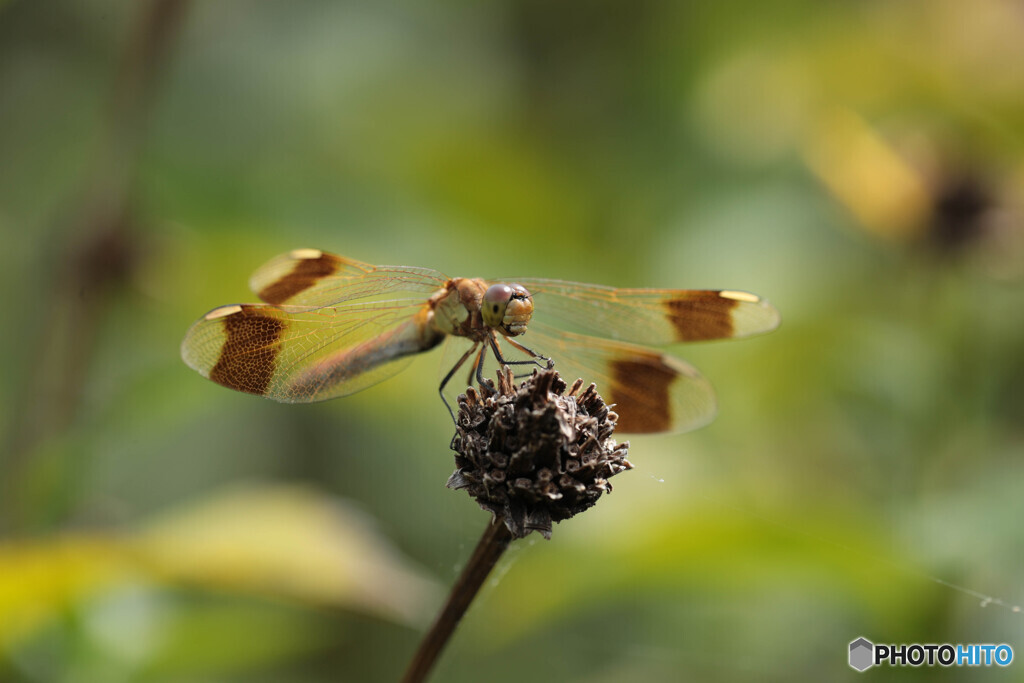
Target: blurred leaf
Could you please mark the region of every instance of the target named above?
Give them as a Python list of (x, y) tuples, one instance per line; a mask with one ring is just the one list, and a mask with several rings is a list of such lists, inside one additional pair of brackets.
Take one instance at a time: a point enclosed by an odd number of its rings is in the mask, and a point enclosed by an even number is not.
[(0, 651), (6, 650), (69, 608), (94, 595), (130, 581), (143, 580), (168, 585), (183, 583), (202, 588), (289, 598), (307, 603), (340, 607), (405, 624), (420, 623), (436, 597), (436, 588), (373, 529), (366, 516), (313, 490), (294, 486), (247, 486), (190, 505), (130, 532), (67, 534), (47, 540), (17, 541), (0, 545)]
[(425, 610), (433, 602), (435, 586), (406, 562), (383, 536), (374, 531), (366, 516), (335, 500), (330, 500), (311, 490), (296, 486), (242, 486), (168, 515), (146, 526), (126, 541), (128, 546), (144, 564), (163, 577), (202, 585), (292, 597), (301, 600), (358, 609), (403, 623), (415, 623), (426, 616)]
[(0, 544), (0, 654), (52, 618), (60, 611), (98, 589), (130, 574), (130, 564), (116, 538), (85, 534), (75, 535), (70, 534), (47, 540), (17, 541)]

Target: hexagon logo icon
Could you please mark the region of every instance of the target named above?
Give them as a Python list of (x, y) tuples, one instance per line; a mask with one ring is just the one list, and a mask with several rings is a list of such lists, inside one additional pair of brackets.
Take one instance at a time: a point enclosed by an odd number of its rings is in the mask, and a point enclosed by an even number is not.
[(849, 644), (849, 666), (860, 672), (862, 672), (873, 666), (873, 643), (862, 637), (860, 637)]

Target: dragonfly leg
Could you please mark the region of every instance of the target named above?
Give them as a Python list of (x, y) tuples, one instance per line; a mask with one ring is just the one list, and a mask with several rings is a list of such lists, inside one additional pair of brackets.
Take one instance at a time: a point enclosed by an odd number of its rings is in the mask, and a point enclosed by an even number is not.
[(503, 357), (496, 339), (491, 335), (489, 342), (494, 355), (500, 365), (526, 365), (531, 364), (540, 367), (547, 367), (539, 361), (541, 360), (546, 361), (551, 360), (546, 357), (506, 337), (505, 340), (514, 347), (532, 357), (528, 360), (514, 361), (507, 360)]
[(474, 374), (479, 385), (486, 386), (486, 382), (482, 372), (484, 363), (483, 362), (485, 351), (485, 347), (481, 346), (480, 351), (475, 360), (473, 371), (470, 375), (470, 382)]
[[(524, 365), (535, 365), (539, 367), (545, 367), (536, 359), (550, 360), (545, 357), (538, 354), (506, 337), (506, 341), (522, 351), (534, 357), (528, 360), (514, 361), (507, 360), (503, 357), (500, 350), (500, 346), (495, 338), (492, 336), (489, 340), (492, 351), (499, 364), (503, 366)], [(513, 375), (513, 379), (520, 379), (531, 376), (529, 372), (525, 372)]]
[(468, 349), (445, 376), (442, 380), (439, 387), (439, 394), (453, 421), (456, 422), (454, 412), (446, 399), (443, 392), (445, 387), (459, 368), (463, 365), (473, 352), (477, 349), (478, 343), (474, 343), (474, 345)]
[(513, 346), (524, 353), (530, 355), (533, 359), (534, 364), (544, 367), (537, 359), (544, 361), (550, 361), (550, 358), (534, 351), (531, 349), (510, 338), (505, 339)]

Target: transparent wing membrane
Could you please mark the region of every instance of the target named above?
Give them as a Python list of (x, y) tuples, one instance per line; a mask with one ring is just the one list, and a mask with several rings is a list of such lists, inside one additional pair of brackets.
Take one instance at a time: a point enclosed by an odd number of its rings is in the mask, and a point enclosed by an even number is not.
[(553, 280), (517, 279), (533, 296), (536, 319), (562, 329), (615, 340), (660, 346), (680, 342), (743, 337), (773, 330), (779, 323), (778, 313), (768, 302), (754, 295), (743, 292), (717, 290), (624, 289)]

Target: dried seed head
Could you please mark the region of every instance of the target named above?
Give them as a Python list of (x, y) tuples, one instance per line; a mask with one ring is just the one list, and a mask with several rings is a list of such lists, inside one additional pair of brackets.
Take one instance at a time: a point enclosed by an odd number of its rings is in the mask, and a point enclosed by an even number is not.
[(633, 466), (627, 459), (628, 443), (616, 444), (612, 436), (618, 416), (608, 408), (592, 384), (580, 393), (583, 382), (578, 379), (570, 389), (550, 364), (546, 370), (537, 370), (517, 388), (507, 366), (499, 376), (499, 387), (481, 387), (480, 393), (471, 388), (460, 397), (455, 436), (452, 442), (457, 468), (446, 484), (453, 489), (465, 489), (484, 508), (503, 521), (514, 537), (523, 537), (536, 530), (549, 539), (553, 522), (564, 520), (592, 506), (603, 493), (613, 490), (607, 479)]

